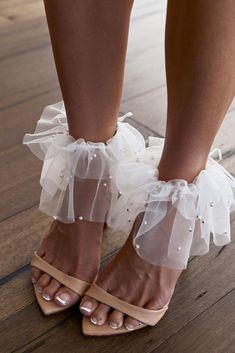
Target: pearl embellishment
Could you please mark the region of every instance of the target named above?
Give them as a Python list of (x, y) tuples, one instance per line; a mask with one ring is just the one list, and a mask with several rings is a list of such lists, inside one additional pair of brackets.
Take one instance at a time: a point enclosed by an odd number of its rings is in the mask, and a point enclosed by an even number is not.
[(182, 248), (182, 246), (178, 246), (177, 249), (179, 252)]
[(214, 201), (213, 203), (212, 201), (210, 204), (210, 207), (214, 207), (215, 205)]
[(118, 195), (117, 198), (119, 198), (122, 194), (122, 192), (120, 191), (118, 191)]
[(139, 243), (138, 245), (137, 243), (135, 246), (135, 249), (139, 249), (140, 247)]
[(106, 188), (107, 184), (108, 183), (103, 183), (103, 187), (104, 185)]
[(78, 220), (83, 220), (83, 217), (81, 216), (77, 217), (80, 219)]

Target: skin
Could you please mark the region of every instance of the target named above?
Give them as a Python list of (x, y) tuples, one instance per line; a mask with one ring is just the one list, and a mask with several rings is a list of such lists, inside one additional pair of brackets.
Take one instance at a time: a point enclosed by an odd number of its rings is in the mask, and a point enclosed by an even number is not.
[[(194, 178), (205, 165), (212, 143), (235, 93), (235, 46), (234, 42), (235, 34), (235, 15), (234, 0), (177, 0), (169, 0), (168, 5), (166, 28), (166, 65), (168, 100), (167, 124), (165, 146), (159, 166), (159, 179), (166, 180), (181, 178), (191, 182)], [(112, 294), (133, 304), (150, 309), (159, 309), (169, 301), (173, 293), (180, 271), (149, 265), (137, 256), (132, 245), (131, 235), (119, 253), (99, 275), (97, 284), (108, 290)], [(84, 314), (91, 317), (92, 322), (101, 325), (107, 320), (113, 328), (124, 325), (128, 331), (139, 327), (140, 322), (90, 298), (84, 297), (81, 302), (80, 309)], [(84, 307), (93, 308), (89, 313), (84, 311)]]
[[(234, 22), (235, 14), (233, 0), (177, 0), (169, 0), (168, 5), (166, 31), (166, 64), (168, 99), (167, 125), (165, 145), (159, 167), (160, 179), (166, 180), (182, 178), (190, 182), (205, 165), (212, 143), (235, 93), (235, 48), (234, 44), (235, 30)], [(105, 141), (113, 135), (119, 108), (122, 86), (130, 12), (133, 1), (122, 0), (115, 2), (110, 0), (98, 1), (70, 0), (69, 5), (61, 0), (47, 0), (45, 5), (59, 79), (68, 117), (70, 132), (76, 138), (81, 137), (95, 141)], [(181, 271), (150, 265), (137, 256), (132, 244), (132, 233), (118, 255), (99, 273), (97, 284), (108, 290), (112, 294), (135, 305), (151, 309), (159, 309), (170, 300)], [(99, 245), (102, 231), (97, 224), (90, 224), (82, 223), (66, 226), (66, 232), (72, 227), (70, 240), (65, 242), (59, 231), (55, 227), (53, 235), (46, 238), (41, 249), (45, 258), (59, 268), (83, 279), (94, 277), (98, 265), (91, 269), (92, 276), (86, 268), (86, 258), (95, 258), (94, 262), (98, 263)], [(80, 309), (84, 314), (91, 317), (93, 323), (101, 325), (107, 320), (113, 328), (124, 325), (128, 331), (138, 327), (142, 324), (112, 308), (85, 296), (81, 301)], [(50, 289), (51, 299), (64, 292), (70, 295), (70, 300), (66, 303), (67, 307), (79, 299), (73, 292), (33, 267), (32, 276), (44, 295)], [(71, 269), (71, 264), (63, 254), (62, 247), (75, 257), (75, 268)], [(84, 259), (83, 246), (87, 246), (87, 252)], [(91, 230), (96, 241), (88, 237)], [(42, 277), (46, 278), (47, 285), (42, 284)], [(83, 265), (77, 267), (76, 262)]]
[[(133, 0), (120, 0), (116, 2), (111, 0), (67, 0), (45, 0), (44, 2), (56, 67), (66, 110), (70, 134), (77, 139), (81, 137), (88, 141), (97, 142), (105, 142), (115, 134), (122, 90), (124, 70), (130, 16)], [(51, 264), (64, 272), (86, 281), (93, 281), (98, 271), (100, 256), (100, 243), (103, 231), (103, 224), (77, 220), (74, 224), (64, 224), (58, 221), (53, 223), (41, 246), (38, 250), (38, 254)], [(80, 299), (78, 295), (71, 290), (63, 286), (57, 281), (36, 268), (32, 267), (31, 276), (33, 281), (44, 298), (54, 300), (57, 305), (68, 306), (72, 305)]]

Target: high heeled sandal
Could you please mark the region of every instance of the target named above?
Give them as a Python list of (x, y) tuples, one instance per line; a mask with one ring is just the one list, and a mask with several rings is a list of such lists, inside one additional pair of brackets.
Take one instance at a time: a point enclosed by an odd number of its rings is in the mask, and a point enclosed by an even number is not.
[[(39, 269), (50, 276), (58, 281), (63, 285), (70, 289), (76, 293), (81, 297), (89, 287), (90, 287), (91, 283), (78, 279), (72, 276), (68, 275), (57, 269), (48, 263), (44, 260), (35, 252), (32, 257), (31, 265)], [(41, 309), (46, 316), (61, 312), (67, 309), (69, 306), (63, 307), (58, 305), (52, 300), (48, 301), (43, 298), (36, 288), (36, 286), (34, 283), (34, 289), (36, 298), (39, 305)]]
[[(116, 184), (121, 193), (122, 197), (113, 199), (109, 213), (109, 226), (116, 230), (125, 230), (129, 228), (128, 219), (136, 219), (133, 229), (133, 245), (137, 254), (147, 262), (153, 265), (166, 267), (178, 270), (186, 269), (188, 261), (190, 255), (194, 256), (206, 254), (209, 250), (210, 236), (213, 235), (214, 245), (223, 246), (231, 242), (230, 221), (230, 212), (235, 210), (235, 178), (212, 157), (215, 152), (219, 152), (219, 160), (222, 159), (220, 150), (216, 149), (209, 154), (205, 169), (202, 169), (191, 183), (183, 179), (174, 179), (166, 182), (158, 179), (159, 173), (157, 166), (163, 149), (164, 139), (150, 137), (150, 146), (142, 154), (138, 155), (136, 161), (120, 162), (116, 174)], [(115, 297), (93, 283), (85, 294), (145, 324), (134, 330), (138, 330), (147, 325), (155, 326), (167, 311), (169, 303), (160, 310), (150, 310), (137, 307)], [(116, 329), (110, 328), (107, 322), (103, 325), (94, 325), (89, 318), (84, 317), (82, 327), (84, 335), (91, 336), (102, 336), (113, 335), (130, 332), (123, 327)], [(118, 219), (112, 215), (119, 215)]]
[[(139, 330), (147, 326), (155, 326), (165, 314), (168, 308), (169, 302), (163, 308), (156, 310), (152, 310), (143, 308), (133, 305), (118, 298), (105, 291), (105, 290), (93, 283), (89, 288), (84, 295), (86, 295), (115, 309), (123, 313), (132, 317), (140, 322), (140, 326), (132, 331)], [(130, 332), (125, 327), (121, 327), (116, 329), (112, 329), (107, 322), (102, 326), (92, 324), (90, 318), (83, 316), (82, 331), (85, 336), (104, 336), (121, 334)]]
[[(115, 134), (105, 143), (85, 141), (83, 138), (75, 139), (69, 134), (67, 118), (63, 101), (48, 106), (44, 109), (33, 134), (25, 134), (23, 142), (39, 159), (43, 161), (43, 165), (40, 182), (42, 188), (39, 209), (43, 212), (64, 223), (72, 223), (76, 221), (87, 221), (105, 223), (110, 202), (110, 196), (112, 192), (115, 175), (115, 166), (121, 160), (132, 158), (145, 148), (145, 141), (139, 131), (123, 120), (133, 114), (128, 113), (118, 118)], [(89, 287), (90, 283), (68, 276), (47, 263), (35, 253), (32, 260), (32, 265), (40, 269), (80, 295)], [(53, 301), (48, 302), (35, 290), (36, 298), (45, 315), (49, 315), (65, 309), (56, 305)]]

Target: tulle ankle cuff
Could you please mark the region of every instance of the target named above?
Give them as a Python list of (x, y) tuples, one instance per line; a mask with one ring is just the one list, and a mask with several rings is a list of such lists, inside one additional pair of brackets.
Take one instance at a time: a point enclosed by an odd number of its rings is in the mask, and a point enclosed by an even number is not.
[(115, 229), (130, 231), (134, 221), (137, 217), (133, 230), (133, 243), (138, 255), (148, 262), (155, 265), (178, 269), (183, 269), (187, 267), (189, 256), (206, 254), (209, 250), (210, 235), (214, 244), (220, 246), (228, 244), (231, 240), (230, 227), (230, 212), (235, 209), (235, 179), (212, 157), (212, 153), (209, 155), (205, 169), (201, 170), (192, 183), (182, 179), (175, 179), (166, 182), (158, 179), (158, 171), (157, 167), (163, 149), (164, 139), (151, 137), (149, 148), (139, 154), (135, 160), (123, 161), (119, 163), (115, 177), (116, 195), (122, 195), (118, 197), (113, 197), (108, 218), (108, 225)]
[(25, 135), (23, 141), (36, 156), (43, 161), (43, 166), (40, 181), (42, 189), (39, 208), (43, 212), (56, 218), (65, 223), (69, 223), (73, 222), (77, 219), (98, 222), (105, 222), (111, 198), (111, 170), (118, 161), (132, 158), (144, 150), (145, 146), (144, 138), (137, 130), (127, 123), (122, 122), (130, 113), (118, 118), (116, 132), (113, 137), (104, 143), (100, 142), (96, 143), (87, 141), (81, 138), (76, 140), (69, 134), (67, 119), (63, 102), (60, 102), (46, 107), (43, 111), (34, 133)]

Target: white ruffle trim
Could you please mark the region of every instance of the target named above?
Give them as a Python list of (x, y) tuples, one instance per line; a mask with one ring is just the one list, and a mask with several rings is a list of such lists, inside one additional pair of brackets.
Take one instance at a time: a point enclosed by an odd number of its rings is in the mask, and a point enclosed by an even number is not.
[(135, 159), (120, 162), (116, 168), (113, 176), (114, 180), (113, 188), (118, 188), (114, 191), (108, 218), (108, 225), (114, 229), (120, 229), (129, 232), (137, 216), (133, 231), (133, 242), (138, 255), (150, 263), (160, 266), (164, 266), (176, 269), (183, 269), (187, 267), (189, 256), (206, 254), (209, 250), (210, 235), (212, 235), (214, 244), (220, 246), (226, 245), (231, 241), (230, 226), (230, 212), (235, 209), (235, 179), (212, 156), (214, 151), (209, 155), (206, 168), (201, 171), (191, 184), (182, 179), (175, 179), (166, 182), (158, 179), (158, 171), (157, 166), (162, 153), (164, 139), (149, 137), (150, 146)]
[(105, 222), (111, 198), (110, 193), (111, 177), (111, 170), (118, 161), (133, 158), (144, 150), (145, 146), (145, 142), (143, 136), (133, 127), (127, 123), (122, 122), (130, 113), (118, 118), (116, 133), (106, 143), (100, 142), (99, 143), (87, 142), (82, 138), (76, 140), (68, 133), (68, 124), (63, 101), (52, 105), (47, 106), (43, 111), (34, 133), (25, 135), (23, 141), (37, 157), (43, 161), (43, 166), (40, 181), (42, 189), (39, 207), (41, 211), (58, 219), (65, 223), (74, 222), (76, 218), (98, 222)]

